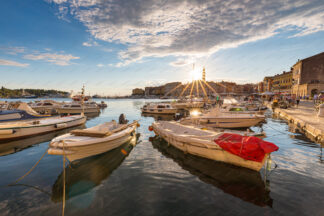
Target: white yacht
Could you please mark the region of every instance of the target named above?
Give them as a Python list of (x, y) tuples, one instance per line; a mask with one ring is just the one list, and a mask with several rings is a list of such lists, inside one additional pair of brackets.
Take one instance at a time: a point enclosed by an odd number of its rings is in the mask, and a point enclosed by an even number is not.
[(173, 107), (170, 103), (150, 103), (152, 104), (147, 104), (142, 107), (142, 113), (159, 114), (176, 114), (178, 109)]

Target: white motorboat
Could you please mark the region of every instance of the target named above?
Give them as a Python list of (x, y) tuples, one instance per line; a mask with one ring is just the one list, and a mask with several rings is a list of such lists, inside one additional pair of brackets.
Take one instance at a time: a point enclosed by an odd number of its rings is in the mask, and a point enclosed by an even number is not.
[(203, 100), (198, 98), (195, 98), (191, 99), (182, 99), (172, 103), (172, 106), (178, 109), (187, 109), (198, 108), (202, 108), (204, 105), (205, 104)]
[(64, 135), (57, 137), (51, 141), (49, 151), (48, 149), (48, 154), (57, 155), (65, 155), (71, 161), (73, 161), (91, 156), (97, 155), (111, 150), (116, 148), (135, 137), (136, 140), (135, 132), (138, 125), (137, 121), (130, 124), (117, 124), (116, 121), (111, 121), (95, 126), (91, 128), (80, 130), (74, 130)]
[(37, 112), (43, 114), (50, 114), (57, 113), (57, 109), (62, 106), (62, 103), (57, 102), (52, 100), (42, 100), (44, 101), (39, 101), (30, 105), (31, 108)]
[(240, 106), (228, 105), (230, 106), (223, 106), (221, 112), (225, 113), (240, 114), (258, 114), (262, 115), (264, 114), (266, 110), (249, 109), (248, 107)]
[(158, 135), (167, 141), (168, 143), (186, 153), (188, 153), (213, 160), (228, 163), (237, 166), (243, 167), (257, 171), (259, 171), (263, 166), (270, 153), (279, 150), (277, 146), (271, 143), (264, 141), (259, 138), (250, 136), (243, 136), (233, 133), (215, 132), (207, 130), (203, 130), (192, 126), (188, 126), (175, 122), (160, 121), (158, 122), (154, 122), (150, 128), (152, 130)]
[(178, 109), (173, 107), (170, 103), (150, 103), (152, 104), (147, 104), (142, 107), (142, 113), (157, 114), (173, 114), (177, 113)]
[(90, 113), (99, 113), (100, 111), (100, 109), (96, 103), (84, 103), (83, 107), (82, 104), (78, 102), (71, 102), (73, 103), (68, 103), (63, 105), (57, 109), (59, 114), (79, 114), (83, 112), (83, 110), (85, 114)]
[(25, 103), (21, 102), (22, 103), (16, 104), (11, 108), (13, 108), (15, 109), (3, 110), (0, 109), (0, 123), (7, 122), (17, 121), (38, 119), (51, 117), (49, 116), (51, 115), (41, 115), (36, 112), (29, 106)]
[(78, 116), (62, 117), (53, 117), (37, 119), (22, 121), (8, 122), (0, 124), (0, 141), (4, 141), (26, 137), (35, 135), (42, 134), (75, 126), (83, 124), (87, 121), (85, 116), (77, 115)]
[(222, 111), (217, 108), (215, 108), (210, 110), (206, 113), (198, 113), (195, 115), (191, 115), (191, 116), (181, 120), (181, 123), (186, 124), (191, 123), (189, 124), (205, 125), (210, 127), (227, 128), (246, 128), (251, 127), (265, 120), (265, 116), (263, 115), (256, 114), (238, 113), (228, 113), (220, 112)]

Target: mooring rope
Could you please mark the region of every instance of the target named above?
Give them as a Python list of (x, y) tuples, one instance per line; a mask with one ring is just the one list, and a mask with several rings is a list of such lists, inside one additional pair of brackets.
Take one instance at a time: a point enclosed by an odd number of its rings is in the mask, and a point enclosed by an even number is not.
[(41, 157), (34, 165), (31, 169), (22, 176), (15, 181), (5, 186), (12, 186), (18, 183), (19, 182), (31, 173), (36, 167), (46, 154), (49, 148), (48, 147)]
[(65, 166), (66, 162), (65, 157), (65, 143), (62, 139), (63, 149), (63, 192), (62, 207), (62, 216), (64, 216), (65, 208)]

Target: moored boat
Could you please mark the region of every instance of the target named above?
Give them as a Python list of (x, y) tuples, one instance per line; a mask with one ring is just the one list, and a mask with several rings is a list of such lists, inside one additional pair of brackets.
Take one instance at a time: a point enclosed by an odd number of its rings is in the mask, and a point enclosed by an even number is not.
[(157, 114), (173, 114), (177, 113), (178, 109), (173, 107), (170, 103), (150, 103), (152, 104), (147, 104), (142, 107), (142, 113)]
[(250, 136), (242, 136), (238, 134), (221, 132), (219, 133), (200, 129), (192, 126), (188, 126), (175, 122), (160, 121), (152, 123), (152, 128), (156, 134), (163, 138), (170, 144), (186, 153), (188, 153), (213, 160), (231, 164), (237, 166), (243, 167), (257, 171), (259, 171), (263, 166), (270, 153), (279, 150), (277, 146), (271, 143), (264, 141), (259, 138)]
[(130, 141), (135, 133), (136, 129), (138, 125), (137, 121), (130, 124), (119, 124), (115, 121), (110, 121), (87, 129), (81, 130), (74, 130), (67, 134), (57, 137), (51, 141), (49, 151), (48, 149), (48, 154), (57, 155), (65, 155), (71, 161), (73, 161), (106, 152), (118, 147), (124, 143)]
[(86, 122), (86, 117), (81, 115), (76, 116), (62, 117), (52, 117), (32, 120), (22, 121), (9, 122), (0, 124), (0, 141), (4, 141), (26, 137), (35, 135), (42, 134), (75, 126), (83, 124)]
[(42, 100), (44, 101), (39, 101), (30, 105), (31, 108), (37, 112), (43, 114), (53, 114), (57, 113), (57, 109), (63, 104), (52, 100)]
[(78, 102), (73, 102), (71, 103), (65, 104), (59, 107), (57, 110), (59, 114), (79, 114), (83, 112), (86, 114), (89, 113), (100, 113), (100, 109), (96, 104), (88, 103), (84, 103), (83, 107), (82, 104)]
[(153, 146), (166, 157), (171, 159), (175, 162), (183, 169), (198, 177), (201, 181), (212, 185), (221, 190), (225, 193), (236, 197), (252, 204), (260, 206), (272, 206), (273, 201), (270, 195), (270, 191), (268, 187), (268, 183), (262, 179), (260, 172), (256, 172), (252, 170), (242, 168), (196, 156), (191, 154), (186, 154), (182, 151), (170, 145), (158, 136), (150, 137), (150, 140)]
[(36, 112), (30, 107), (25, 103), (21, 103), (16, 106), (15, 105), (15, 109), (7, 110), (0, 110), (0, 123), (14, 121), (30, 120), (34, 119), (38, 119), (47, 118), (51, 116), (49, 115), (41, 115)]
[(217, 108), (211, 110), (206, 113), (198, 113), (196, 114), (181, 120), (181, 123), (186, 124), (200, 124), (205, 125), (210, 127), (227, 128), (248, 128), (258, 124), (259, 123), (265, 120), (265, 116), (260, 114), (238, 113), (233, 113), (223, 112)]

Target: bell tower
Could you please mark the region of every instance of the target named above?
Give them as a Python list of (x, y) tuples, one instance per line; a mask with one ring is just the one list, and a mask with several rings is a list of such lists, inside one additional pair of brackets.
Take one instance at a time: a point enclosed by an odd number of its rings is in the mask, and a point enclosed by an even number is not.
[(206, 81), (206, 77), (205, 66), (203, 69), (202, 76), (202, 80), (205, 81)]

